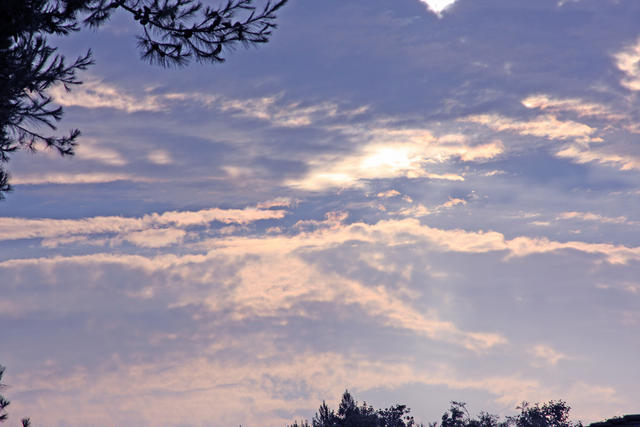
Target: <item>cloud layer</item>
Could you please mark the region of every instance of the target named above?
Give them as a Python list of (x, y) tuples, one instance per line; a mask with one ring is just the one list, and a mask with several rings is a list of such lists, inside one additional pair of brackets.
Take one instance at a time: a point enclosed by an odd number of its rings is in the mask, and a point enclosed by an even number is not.
[(638, 313), (640, 250), (638, 115), (638, 3), (591, 0), (560, 2), (372, 0), (308, 2), (286, 4), (271, 41), (258, 49), (238, 50), (222, 65), (163, 71), (140, 62), (132, 45), (132, 23), (115, 19), (99, 31), (62, 39), (60, 52), (71, 58), (91, 44), (97, 63), (70, 94), (55, 88), (51, 94), (66, 110), (59, 130), (77, 126), (84, 132), (75, 157), (63, 160), (50, 151), (13, 153), (9, 167), (16, 189), (0, 207), (0, 317), (3, 327), (0, 363), (5, 365), (12, 417), (31, 416), (35, 425), (240, 425), (283, 426), (295, 419), (310, 418), (321, 401), (334, 402), (346, 388), (378, 408), (405, 402), (423, 424), (439, 419), (451, 400), (468, 402), (470, 410), (512, 414), (520, 401), (567, 400), (575, 417), (588, 422), (636, 411), (640, 317)]

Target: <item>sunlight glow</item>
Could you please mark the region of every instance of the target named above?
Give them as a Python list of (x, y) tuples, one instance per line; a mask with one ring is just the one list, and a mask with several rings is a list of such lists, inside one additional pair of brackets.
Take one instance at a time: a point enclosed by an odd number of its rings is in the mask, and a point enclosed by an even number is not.
[(457, 0), (419, 0), (427, 5), (429, 9), (440, 17), (442, 12)]

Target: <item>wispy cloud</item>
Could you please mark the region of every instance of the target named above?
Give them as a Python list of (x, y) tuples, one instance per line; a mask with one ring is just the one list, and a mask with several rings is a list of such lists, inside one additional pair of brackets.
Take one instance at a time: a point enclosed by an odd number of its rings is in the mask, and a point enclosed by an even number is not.
[(593, 147), (587, 144), (576, 143), (578, 144), (570, 144), (556, 152), (555, 155), (562, 158), (567, 158), (573, 160), (574, 162), (583, 164), (593, 162), (616, 167), (621, 170), (636, 170), (640, 169), (640, 155), (616, 153), (614, 147)]
[(572, 359), (572, 358), (562, 353), (557, 351), (552, 347), (546, 344), (537, 344), (531, 348), (531, 354), (537, 359), (535, 363), (543, 362), (548, 365), (555, 366), (562, 360), (568, 360)]
[(126, 92), (114, 84), (106, 83), (98, 78), (94, 77), (85, 80), (82, 85), (73, 88), (73, 91), (68, 92), (61, 86), (54, 87), (51, 91), (51, 95), (54, 97), (56, 102), (64, 106), (75, 106), (92, 109), (97, 108), (110, 108), (131, 113), (142, 111), (149, 111), (156, 112), (164, 110), (166, 108), (162, 101), (158, 96), (152, 95), (147, 95), (137, 96)]
[(90, 160), (110, 166), (123, 166), (128, 164), (128, 160), (119, 152), (111, 148), (105, 147), (94, 139), (88, 138), (83, 138), (81, 143), (76, 150), (76, 158), (84, 160)]
[(625, 77), (620, 81), (621, 85), (630, 90), (635, 91), (640, 90), (640, 40), (638, 40), (613, 56), (618, 69), (624, 73)]
[[(169, 406), (176, 409), (163, 414), (163, 423), (178, 424), (189, 418), (220, 420), (226, 426), (240, 421), (244, 424), (278, 426), (317, 410), (318, 402), (324, 400), (337, 401), (345, 387), (344, 379), (348, 378), (349, 389), (355, 392), (380, 388), (380, 383), (393, 390), (408, 384), (418, 384), (458, 392), (471, 389), (485, 392), (506, 407), (512, 407), (528, 398), (543, 401), (557, 395), (568, 396), (572, 402), (589, 402), (598, 398), (610, 405), (621, 399), (613, 388), (583, 381), (573, 382), (561, 387), (550, 387), (529, 376), (518, 373), (507, 375), (464, 375), (447, 362), (436, 364), (421, 360), (419, 364), (409, 358), (382, 359), (363, 354), (346, 355), (331, 351), (314, 352), (284, 345), (280, 349), (268, 344), (272, 337), (257, 335), (246, 341), (224, 337), (226, 347), (242, 349), (253, 356), (244, 356), (240, 359), (221, 360), (210, 356), (217, 350), (215, 346), (199, 357), (190, 355), (178, 363), (167, 358), (152, 362), (142, 361), (127, 363), (117, 356), (107, 363), (91, 369), (79, 367), (70, 372), (64, 371), (55, 361), (16, 377), (15, 393), (26, 395), (37, 389), (33, 403), (13, 409), (25, 410), (46, 400), (53, 403), (49, 418), (66, 420), (71, 424), (83, 423), (102, 424), (131, 422), (133, 413), (137, 424), (153, 423), (158, 410)], [(606, 415), (592, 409), (587, 415), (596, 419)], [(294, 406), (296, 412), (283, 414), (281, 408)], [(168, 383), (173, 393), (161, 393)], [(117, 406), (120, 411), (108, 411)]]
[(33, 219), (4, 217), (0, 223), (0, 240), (8, 240), (38, 238), (47, 238), (85, 234), (128, 233), (139, 231), (139, 234), (131, 234), (126, 238), (133, 243), (170, 238), (175, 241), (178, 236), (185, 236), (182, 232), (176, 230), (156, 229), (158, 227), (165, 227), (169, 226), (181, 228), (205, 225), (215, 221), (227, 224), (247, 224), (255, 221), (267, 219), (279, 219), (285, 217), (286, 211), (282, 210), (252, 208), (236, 209), (227, 209), (214, 208), (195, 211), (169, 211), (159, 214), (155, 213), (146, 215), (142, 217), (95, 217), (79, 219)]
[[(170, 307), (204, 306), (213, 313), (225, 313), (233, 320), (311, 315), (308, 304), (329, 303), (334, 306), (357, 307), (377, 322), (385, 326), (409, 331), (435, 341), (449, 343), (478, 353), (507, 342), (501, 334), (490, 332), (464, 331), (450, 321), (442, 319), (435, 310), (423, 312), (385, 286), (373, 286), (366, 282), (323, 269), (317, 264), (306, 259), (304, 255), (316, 253), (359, 238), (361, 225), (343, 226), (329, 218), (327, 223), (332, 225), (292, 236), (279, 235), (260, 237), (224, 237), (208, 240), (209, 250), (205, 253), (154, 256), (101, 254), (33, 259), (12, 260), (0, 263), (0, 267), (17, 271), (27, 268), (41, 268), (49, 271), (77, 267), (94, 271), (102, 270), (114, 265), (130, 270), (137, 270), (178, 280), (181, 284)], [(145, 247), (160, 247), (180, 240), (184, 235), (179, 232), (148, 230), (127, 235), (126, 239)], [(368, 226), (369, 241), (378, 245), (376, 226)], [(217, 280), (219, 262), (226, 262), (229, 266), (225, 274)], [(406, 237), (390, 235), (389, 239), (405, 241)], [(242, 263), (232, 263), (239, 258), (245, 259)], [(383, 230), (389, 225), (382, 225), (379, 229)]]
[(586, 101), (576, 98), (558, 98), (545, 94), (537, 94), (528, 96), (522, 100), (522, 104), (526, 107), (532, 109), (537, 109), (550, 112), (555, 114), (568, 112), (576, 114), (579, 117), (591, 117), (600, 118), (608, 120), (623, 120), (626, 116), (620, 113), (616, 113), (606, 106), (601, 104)]
[(558, 215), (556, 219), (575, 219), (585, 221), (592, 221), (604, 223), (620, 224), (624, 224), (628, 222), (627, 218), (623, 216), (614, 217), (610, 217), (597, 214), (590, 212), (583, 212), (572, 211), (568, 212), (564, 212)]
[(44, 173), (16, 173), (12, 179), (12, 183), (17, 185), (62, 184), (85, 184), (106, 183), (120, 181), (143, 182), (153, 182), (158, 180), (132, 173), (110, 172), (89, 172), (67, 173), (46, 172)]
[(275, 126), (284, 127), (299, 127), (308, 126), (322, 119), (340, 117), (342, 118), (355, 116), (364, 113), (369, 109), (365, 106), (354, 109), (343, 109), (336, 103), (328, 102), (312, 105), (304, 105), (300, 102), (295, 102), (285, 103), (281, 102), (282, 95), (273, 96), (240, 100), (223, 100), (219, 108), (223, 111), (230, 111), (235, 115), (268, 121)]
[(143, 111), (154, 112), (170, 111), (174, 103), (196, 103), (208, 108), (230, 113), (234, 116), (268, 121), (274, 126), (287, 128), (308, 126), (318, 121), (335, 118), (347, 118), (359, 115), (367, 111), (369, 106), (362, 106), (351, 109), (342, 108), (338, 103), (325, 101), (315, 104), (304, 104), (299, 101), (285, 102), (283, 94), (243, 99), (235, 99), (216, 94), (211, 94), (192, 92), (183, 92), (153, 93), (149, 91), (135, 92), (105, 82), (97, 77), (93, 77), (86, 80), (81, 86), (74, 88), (71, 93), (58, 86), (52, 89), (51, 93), (57, 102), (64, 106), (74, 106), (91, 109), (100, 108), (109, 108), (130, 113)]
[(289, 181), (288, 185), (308, 190), (322, 190), (330, 188), (362, 187), (368, 179), (386, 179), (399, 177), (414, 178), (425, 178), (455, 181), (463, 181), (464, 177), (457, 172), (441, 172), (433, 167), (456, 158), (466, 162), (481, 162), (494, 158), (503, 152), (503, 143), (498, 140), (474, 145), (468, 142), (464, 135), (452, 134), (435, 137), (428, 129), (412, 128), (408, 129), (378, 128), (370, 129), (349, 127), (341, 130), (360, 147), (353, 153), (346, 155), (329, 155), (311, 160), (309, 173), (303, 178)]
[(590, 137), (597, 130), (583, 123), (569, 120), (560, 120), (555, 116), (550, 114), (542, 115), (530, 120), (525, 121), (506, 117), (498, 114), (482, 114), (467, 117), (460, 120), (481, 124), (499, 132), (509, 131), (524, 135), (528, 135), (552, 139), (562, 140), (571, 139), (590, 139)]

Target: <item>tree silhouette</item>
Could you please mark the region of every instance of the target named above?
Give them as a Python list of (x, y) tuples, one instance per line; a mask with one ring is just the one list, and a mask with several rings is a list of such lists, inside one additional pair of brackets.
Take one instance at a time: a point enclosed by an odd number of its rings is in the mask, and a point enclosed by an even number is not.
[(524, 401), (517, 409), (520, 409), (521, 413), (514, 417), (508, 417), (508, 421), (516, 427), (582, 427), (582, 423), (570, 421), (569, 418), (570, 407), (563, 400), (555, 401), (552, 400), (542, 405), (538, 404), (532, 405)]
[[(1, 395), (0, 396), (0, 422), (3, 422), (7, 420), (8, 416), (7, 412), (6, 411), (6, 407), (11, 403)], [(0, 382), (2, 379), (2, 377), (4, 373), (5, 368), (1, 366), (0, 367)], [(5, 385), (1, 383), (0, 384), (0, 389), (5, 387)]]
[[(8, 415), (6, 411), (6, 407), (11, 403), (0, 394), (0, 422), (4, 422), (8, 419)], [(0, 365), (0, 389), (4, 388), (7, 386), (1, 383), (5, 371), (5, 367)], [(31, 423), (29, 418), (24, 418), (21, 420), (23, 427), (30, 427)]]
[[(416, 426), (413, 417), (409, 416), (410, 410), (404, 405), (396, 405), (386, 409), (377, 410), (363, 402), (360, 406), (355, 400), (347, 389), (343, 395), (337, 412), (329, 408), (324, 400), (318, 411), (313, 417), (312, 422), (313, 427), (411, 427)], [(307, 421), (301, 421), (300, 423), (296, 422), (288, 427), (311, 427)]]
[[(517, 409), (521, 412), (514, 416), (509, 416), (502, 421), (498, 416), (481, 411), (477, 418), (471, 417), (465, 403), (453, 401), (448, 411), (442, 415), (440, 425), (436, 422), (429, 423), (427, 427), (582, 427), (582, 423), (569, 420), (570, 407), (562, 400), (552, 401), (541, 405), (537, 403), (532, 405), (524, 401)], [(333, 410), (323, 401), (309, 425), (308, 421), (295, 422), (289, 427), (426, 427), (422, 424), (416, 424), (414, 418), (410, 415), (410, 409), (403, 405), (396, 405), (389, 408), (376, 410), (371, 406), (364, 403), (359, 406), (347, 389), (343, 395), (337, 413)]]
[(61, 83), (67, 91), (81, 82), (75, 74), (93, 63), (90, 50), (69, 65), (48, 42), (48, 35), (68, 35), (84, 26), (97, 27), (103, 24), (118, 10), (128, 14), (140, 25), (141, 32), (136, 39), (142, 59), (161, 66), (185, 66), (193, 60), (205, 63), (221, 63), (228, 52), (239, 45), (249, 46), (267, 42), (275, 25), (276, 12), (289, 0), (267, 1), (261, 9), (251, 0), (228, 0), (217, 7), (205, 6), (197, 0), (1, 0), (0, 5), (0, 200), (11, 188), (8, 174), (1, 166), (10, 160), (10, 154), (21, 148), (35, 151), (39, 144), (56, 150), (62, 155), (72, 155), (80, 133), (77, 129), (62, 137), (44, 135), (33, 128), (41, 125), (56, 131), (56, 123), (62, 118), (62, 107), (52, 105), (52, 100), (46, 90)]
[(533, 405), (523, 401), (516, 409), (520, 410), (520, 414), (513, 416), (508, 416), (504, 421), (500, 421), (499, 417), (485, 412), (481, 412), (478, 418), (472, 418), (467, 411), (465, 403), (457, 402), (453, 401), (449, 410), (443, 414), (440, 427), (583, 427), (581, 422), (574, 422), (569, 420), (570, 407), (563, 400), (555, 401), (552, 400), (547, 403), (541, 405), (537, 403)]

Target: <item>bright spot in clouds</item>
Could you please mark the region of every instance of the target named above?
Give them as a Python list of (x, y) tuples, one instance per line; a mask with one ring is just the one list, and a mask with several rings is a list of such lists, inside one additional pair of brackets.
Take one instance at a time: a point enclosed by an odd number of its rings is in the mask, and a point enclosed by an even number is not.
[(457, 0), (419, 0), (422, 2), (426, 4), (430, 10), (439, 15), (448, 7), (453, 4)]

